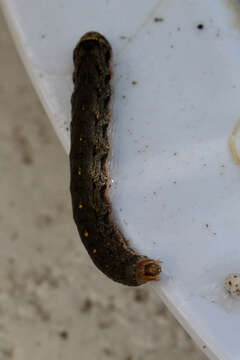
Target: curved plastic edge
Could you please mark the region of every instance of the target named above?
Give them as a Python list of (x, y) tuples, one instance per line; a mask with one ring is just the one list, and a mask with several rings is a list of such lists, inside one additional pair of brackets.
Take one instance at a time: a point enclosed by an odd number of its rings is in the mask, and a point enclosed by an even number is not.
[(55, 114), (54, 110), (49, 101), (47, 101), (43, 88), (37, 74), (36, 70), (34, 66), (30, 61), (30, 57), (27, 50), (27, 46), (24, 45), (24, 37), (22, 33), (21, 28), (17, 21), (17, 16), (15, 16), (15, 10), (13, 5), (11, 5), (11, 0), (1, 0), (0, 4), (6, 21), (18, 52), (26, 70), (37, 93), (48, 117), (62, 144), (66, 152), (68, 152), (68, 148), (69, 136), (63, 129), (58, 126), (55, 120)]
[[(196, 321), (195, 323), (195, 327), (191, 326), (190, 322), (187, 319), (184, 313), (185, 312), (180, 311), (178, 307), (172, 302), (171, 298), (166, 291), (164, 286), (163, 284), (162, 288), (156, 287), (154, 285), (150, 285), (158, 295), (161, 299), (165, 305), (167, 305), (168, 309), (174, 316), (181, 325), (198, 346), (203, 353), (211, 360), (227, 360), (227, 356), (220, 355), (213, 351), (213, 348), (217, 348), (211, 345), (213, 345), (214, 344), (207, 343), (204, 339), (204, 335), (196, 331)], [(181, 299), (178, 300), (181, 301)], [(163, 281), (164, 283), (164, 278)]]

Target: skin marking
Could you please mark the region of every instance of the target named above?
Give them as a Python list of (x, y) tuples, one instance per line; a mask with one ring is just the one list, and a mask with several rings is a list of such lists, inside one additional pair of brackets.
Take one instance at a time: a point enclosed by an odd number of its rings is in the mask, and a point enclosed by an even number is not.
[(229, 138), (228, 145), (229, 143), (229, 148), (234, 161), (236, 164), (240, 165), (240, 157), (237, 146), (237, 137), (240, 126), (240, 119), (239, 119), (236, 124), (232, 132), (232, 134)]
[(74, 89), (71, 100), (72, 106), (71, 139), (70, 162), (71, 181), (70, 186), (73, 210), (73, 216), (83, 243), (95, 265), (105, 274), (113, 280), (129, 286), (138, 286), (148, 281), (157, 280), (161, 269), (160, 262), (138, 254), (129, 247), (128, 243), (112, 219), (112, 207), (108, 195), (109, 182), (108, 171), (108, 160), (110, 144), (108, 133), (110, 119), (109, 104), (111, 93), (111, 79), (112, 75), (111, 64), (112, 51), (109, 42), (100, 34), (96, 32), (88, 32), (80, 39), (73, 53), (74, 67), (73, 79)]

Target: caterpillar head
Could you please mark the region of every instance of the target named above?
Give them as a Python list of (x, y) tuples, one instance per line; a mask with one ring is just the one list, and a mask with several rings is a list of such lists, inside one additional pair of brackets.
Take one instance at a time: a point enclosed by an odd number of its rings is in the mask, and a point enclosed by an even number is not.
[(138, 264), (138, 271), (137, 269), (138, 276), (139, 282), (140, 280), (143, 284), (144, 283), (148, 281), (155, 281), (159, 280), (159, 275), (162, 270), (160, 264), (161, 262), (157, 260), (147, 259), (145, 260), (141, 260)]

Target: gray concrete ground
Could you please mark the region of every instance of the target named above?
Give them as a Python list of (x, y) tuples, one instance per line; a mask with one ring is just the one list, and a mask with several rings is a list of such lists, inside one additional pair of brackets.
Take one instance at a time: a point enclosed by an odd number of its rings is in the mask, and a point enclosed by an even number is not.
[(0, 239), (1, 243), (0, 262), (0, 360), (14, 359), (18, 360), (81, 359), (162, 360), (205, 360), (205, 356), (197, 349), (189, 337), (150, 288), (144, 287), (137, 289), (128, 288), (114, 283), (101, 274), (92, 264), (80, 241), (72, 219), (69, 191), (69, 170), (68, 159), (51, 126), (30, 82), (16, 51), (1, 13), (0, 14), (0, 120), (1, 125), (0, 138)]

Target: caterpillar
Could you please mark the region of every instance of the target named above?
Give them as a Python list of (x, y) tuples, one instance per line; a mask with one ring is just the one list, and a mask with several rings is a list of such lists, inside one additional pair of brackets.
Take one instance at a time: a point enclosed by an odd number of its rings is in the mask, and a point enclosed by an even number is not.
[(92, 31), (84, 34), (74, 49), (73, 55), (74, 69), (73, 76), (74, 90), (71, 98), (72, 110), (71, 133), (70, 164), (70, 189), (72, 201), (73, 216), (83, 243), (95, 265), (106, 275), (114, 281), (130, 286), (137, 286), (152, 280), (158, 280), (161, 269), (160, 262), (138, 254), (130, 248), (127, 241), (112, 218), (112, 206), (108, 196), (109, 181), (108, 170), (108, 160), (110, 145), (108, 131), (110, 120), (109, 104), (112, 90), (111, 86), (112, 70), (111, 66), (112, 52), (110, 44), (101, 34)]

